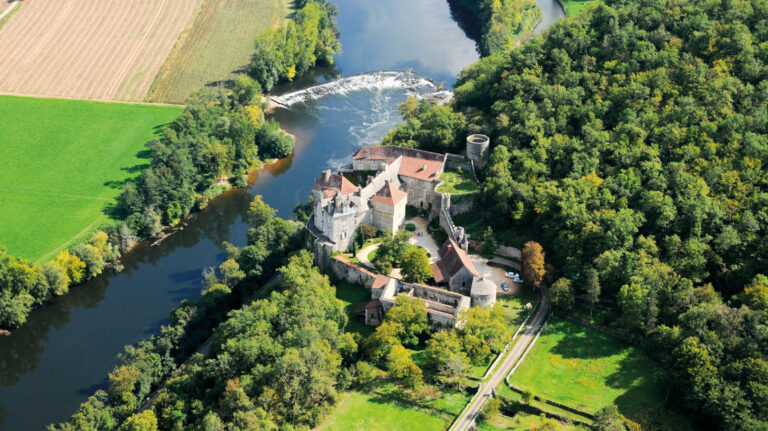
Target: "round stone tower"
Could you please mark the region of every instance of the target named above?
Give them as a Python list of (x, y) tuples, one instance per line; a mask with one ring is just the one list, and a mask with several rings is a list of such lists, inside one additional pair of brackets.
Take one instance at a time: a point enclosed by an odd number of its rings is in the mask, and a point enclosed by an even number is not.
[(472, 284), (470, 293), (472, 306), (486, 307), (491, 306), (496, 302), (497, 285), (484, 277), (474, 277)]
[(466, 150), (466, 155), (468, 159), (472, 160), (476, 168), (483, 168), (488, 161), (490, 140), (488, 136), (481, 134), (472, 134), (467, 137)]

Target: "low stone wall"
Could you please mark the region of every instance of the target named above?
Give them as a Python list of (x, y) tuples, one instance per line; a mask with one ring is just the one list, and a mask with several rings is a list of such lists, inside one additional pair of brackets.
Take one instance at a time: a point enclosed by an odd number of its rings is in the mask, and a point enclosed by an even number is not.
[(445, 165), (446, 169), (460, 169), (471, 172), (472, 168), (470, 164), (470, 160), (462, 156), (454, 154), (448, 153), (446, 155), (446, 163)]
[(334, 274), (340, 279), (345, 280), (351, 283), (356, 283), (363, 284), (366, 288), (370, 290), (374, 280), (375, 274), (364, 268), (353, 263), (343, 256), (337, 255), (330, 259), (330, 267)]
[(502, 246), (500, 245), (497, 249), (496, 253), (497, 255), (518, 260), (522, 259), (521, 258), (521, 251), (514, 247)]
[(460, 195), (463, 198), (456, 203), (456, 196), (450, 196), (451, 203), (449, 207), (449, 212), (451, 216), (455, 216), (466, 213), (471, 212), (474, 208), (474, 193), (470, 194)]

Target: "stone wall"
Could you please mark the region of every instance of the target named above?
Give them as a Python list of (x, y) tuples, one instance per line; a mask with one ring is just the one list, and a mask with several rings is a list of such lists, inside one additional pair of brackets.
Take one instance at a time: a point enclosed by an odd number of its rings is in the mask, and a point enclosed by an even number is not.
[(474, 277), (476, 276), (465, 267), (463, 267), (450, 279), (449, 286), (451, 291), (458, 292), (464, 295), (469, 295)]
[(518, 248), (505, 246), (500, 245), (497, 249), (496, 254), (500, 256), (514, 259), (519, 260), (521, 259), (521, 252)]
[(474, 209), (474, 197), (475, 193), (468, 193), (470, 194), (458, 195), (463, 197), (456, 203), (456, 195), (450, 196), (449, 215), (454, 216), (470, 212)]
[(472, 172), (472, 168), (469, 160), (462, 156), (448, 153), (446, 156), (446, 169), (461, 169), (467, 171)]
[(351, 283), (361, 284), (370, 290), (376, 275), (368, 270), (353, 263), (344, 257), (339, 255), (337, 255), (330, 259), (330, 267), (337, 278), (347, 281)]

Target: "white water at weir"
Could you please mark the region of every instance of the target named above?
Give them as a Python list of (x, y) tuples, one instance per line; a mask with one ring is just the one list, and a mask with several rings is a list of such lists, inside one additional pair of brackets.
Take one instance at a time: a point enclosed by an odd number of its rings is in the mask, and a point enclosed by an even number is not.
[(443, 86), (424, 76), (411, 71), (380, 71), (340, 78), (336, 80), (278, 96), (271, 96), (272, 102), (280, 106), (289, 107), (298, 103), (302, 103), (330, 95), (344, 95), (351, 92), (363, 90), (372, 91), (394, 89), (407, 89), (408, 95), (421, 99), (428, 99), (440, 104), (448, 102), (453, 96), (453, 92), (443, 88)]

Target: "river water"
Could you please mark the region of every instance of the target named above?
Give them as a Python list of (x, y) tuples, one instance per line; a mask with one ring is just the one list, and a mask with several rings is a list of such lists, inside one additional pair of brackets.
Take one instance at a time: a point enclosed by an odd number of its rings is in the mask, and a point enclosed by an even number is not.
[[(401, 122), (396, 106), (410, 94), (407, 88), (378, 88), (374, 85), (276, 110), (272, 116), (297, 138), (294, 155), (258, 172), (249, 187), (230, 191), (212, 201), (207, 208), (190, 219), (182, 230), (153, 248), (143, 243), (124, 257), (125, 270), (117, 274), (107, 274), (76, 288), (32, 313), (27, 323), (8, 337), (0, 337), (0, 430), (41, 430), (48, 424), (66, 420), (83, 401), (97, 389), (105, 386), (107, 373), (114, 367), (116, 356), (125, 345), (134, 343), (156, 332), (166, 322), (169, 311), (182, 300), (199, 296), (203, 269), (223, 262), (222, 241), (244, 245), (247, 228), (243, 216), (253, 196), (259, 194), (284, 217), (290, 217), (292, 208), (307, 198), (314, 179), (322, 169), (339, 167), (358, 146), (377, 144), (388, 130)], [(284, 92), (329, 80), (335, 77), (386, 69), (410, 69), (450, 86), (459, 71), (478, 59), (474, 41), (461, 30), (473, 27), (471, 20), (452, 10), (444, 0), (334, 0), (340, 9), (339, 24), (344, 53), (338, 56), (335, 66), (317, 70), (282, 88)], [(539, 0), (547, 20), (547, 4), (556, 0)]]

